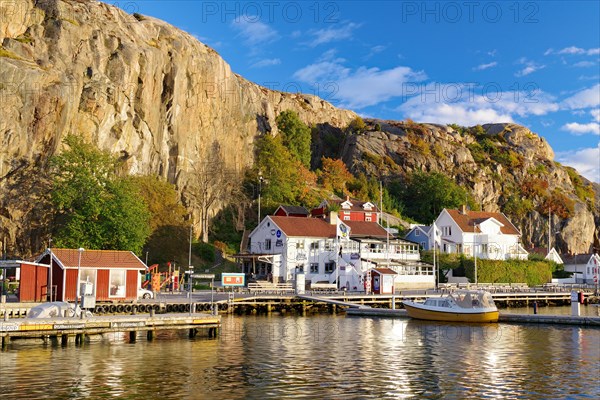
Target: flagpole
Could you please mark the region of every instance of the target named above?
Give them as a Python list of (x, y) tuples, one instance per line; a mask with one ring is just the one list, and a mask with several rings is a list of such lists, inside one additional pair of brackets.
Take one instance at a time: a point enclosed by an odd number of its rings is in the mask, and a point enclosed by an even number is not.
[(436, 253), (435, 249), (436, 245), (436, 229), (435, 220), (432, 225), (433, 235), (433, 258), (434, 278), (434, 284), (436, 292), (438, 289), (438, 283), (439, 279), (438, 272), (436, 264)]

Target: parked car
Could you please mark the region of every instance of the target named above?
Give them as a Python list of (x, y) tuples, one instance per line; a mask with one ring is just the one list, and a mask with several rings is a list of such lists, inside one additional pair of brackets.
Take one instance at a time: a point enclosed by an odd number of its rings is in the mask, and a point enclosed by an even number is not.
[(155, 298), (154, 297), (154, 293), (151, 291), (146, 289), (140, 288), (138, 290), (138, 298), (149, 299)]
[(90, 311), (82, 310), (78, 305), (77, 307), (73, 304), (66, 302), (49, 302), (32, 307), (25, 318), (35, 319), (40, 318), (65, 318), (80, 317), (82, 312), (84, 312), (86, 317), (92, 317), (93, 315)]

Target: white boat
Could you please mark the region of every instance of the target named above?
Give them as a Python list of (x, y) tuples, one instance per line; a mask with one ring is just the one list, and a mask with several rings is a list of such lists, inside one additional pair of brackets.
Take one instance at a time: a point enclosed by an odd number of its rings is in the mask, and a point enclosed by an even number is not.
[(424, 303), (420, 303), (411, 301), (403, 301), (403, 304), (409, 316), (416, 319), (437, 321), (460, 322), (497, 322), (499, 317), (499, 313), (491, 295), (489, 292), (478, 290), (459, 290), (442, 297), (436, 297), (428, 298)]

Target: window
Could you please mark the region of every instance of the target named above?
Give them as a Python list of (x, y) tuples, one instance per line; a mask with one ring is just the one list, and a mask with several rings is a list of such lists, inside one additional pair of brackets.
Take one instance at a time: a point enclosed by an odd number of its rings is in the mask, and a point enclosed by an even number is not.
[(310, 249), (313, 250), (318, 250), (319, 248), (319, 242), (317, 241), (315, 241), (310, 243)]
[[(95, 295), (96, 291), (96, 270), (92, 269), (81, 269), (80, 276), (80, 284), (86, 282), (92, 285), (91, 289), (93, 294)], [(81, 294), (85, 294), (82, 291)]]
[(423, 249), (425, 249), (426, 242), (424, 241), (423, 240), (420, 244)]
[(348, 215), (344, 215), (343, 218), (343, 220), (347, 221), (350, 220), (350, 216)]
[(299, 249), (304, 249), (305, 242), (303, 241), (305, 240), (299, 240), (296, 244), (296, 248)]
[(442, 232), (443, 236), (450, 236), (452, 235), (451, 226), (444, 226), (446, 227), (442, 227)]
[(265, 250), (271, 250), (271, 239), (265, 239)]
[(109, 278), (110, 285), (109, 286), (109, 297), (124, 298), (126, 294), (126, 270), (115, 269), (110, 271)]
[(371, 216), (366, 216), (365, 219), (366, 222), (371, 222), (372, 220)]
[(310, 273), (319, 273), (319, 264), (317, 263), (311, 263), (310, 266)]
[(415, 230), (415, 236), (420, 236), (420, 231), (419, 230)]
[(333, 250), (333, 242), (330, 240), (326, 240), (325, 243), (325, 249), (326, 251), (330, 251)]
[(488, 244), (481, 244), (481, 253), (488, 253)]
[(335, 262), (328, 262), (326, 263), (325, 264), (325, 273), (332, 273), (334, 271), (335, 267)]
[(296, 267), (296, 272), (299, 273), (303, 273), (304, 271), (304, 264), (298, 264)]

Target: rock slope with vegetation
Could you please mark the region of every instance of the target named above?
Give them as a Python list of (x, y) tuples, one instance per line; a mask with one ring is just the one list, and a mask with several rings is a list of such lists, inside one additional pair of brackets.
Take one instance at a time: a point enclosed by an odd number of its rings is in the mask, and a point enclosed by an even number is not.
[[(279, 203), (314, 205), (332, 193), (379, 201), (379, 181), (384, 182), (383, 205), (396, 215), (427, 224), (441, 207), (454, 207), (466, 201), (473, 207), (505, 212), (522, 231), (525, 244), (545, 245), (549, 213), (560, 249), (574, 253), (590, 251), (599, 236), (598, 188), (572, 169), (555, 163), (550, 145), (523, 126), (504, 124), (464, 127), (360, 119), (353, 112), (336, 108), (315, 96), (283, 93), (263, 88), (233, 73), (227, 63), (213, 50), (190, 35), (161, 21), (91, 0), (24, 0), (0, 3), (0, 31), (0, 238), (11, 253), (26, 256), (39, 251), (51, 236), (65, 232), (71, 210), (56, 202), (57, 172), (52, 161), (71, 148), (65, 138), (72, 135), (114, 157), (114, 190), (99, 197), (128, 199), (120, 188), (133, 187), (145, 200), (148, 227), (139, 227), (158, 249), (164, 238), (183, 237), (192, 223), (197, 237), (222, 241), (234, 248), (243, 230), (256, 222), (256, 197), (260, 187), (265, 215)], [(162, 192), (173, 209), (180, 204), (175, 216), (161, 217), (166, 211), (157, 205)], [(120, 180), (129, 175), (140, 178), (135, 182)]]

